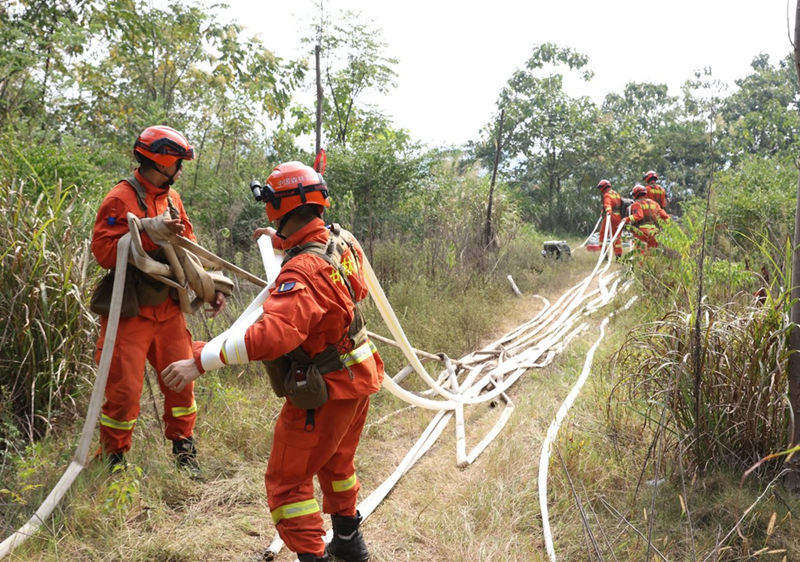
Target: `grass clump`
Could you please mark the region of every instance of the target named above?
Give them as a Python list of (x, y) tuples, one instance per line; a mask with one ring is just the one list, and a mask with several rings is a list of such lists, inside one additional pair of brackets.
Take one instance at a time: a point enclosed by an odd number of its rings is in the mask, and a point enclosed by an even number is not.
[(732, 303), (725, 306), (705, 305), (702, 310), (703, 325), (701, 353), (702, 377), (698, 419), (695, 397), (693, 369), (691, 363), (691, 320), (688, 314), (675, 311), (669, 313), (660, 320), (646, 324), (632, 333), (616, 355), (613, 368), (619, 379), (609, 398), (609, 415), (612, 425), (616, 425), (617, 405), (623, 405), (638, 413), (644, 423), (653, 427), (663, 424), (667, 449), (676, 450), (679, 441), (683, 450), (694, 451), (694, 467), (703, 470), (725, 467), (744, 469), (775, 449), (776, 444), (785, 442), (790, 411), (786, 393), (787, 340), (790, 324), (786, 315), (770, 306), (762, 307)]
[(19, 452), (24, 445), (44, 436), (75, 414), (86, 388), (90, 386), (94, 367), (90, 351), (94, 345), (95, 319), (88, 309), (85, 296), (94, 278), (88, 241), (80, 230), (82, 210), (74, 187), (65, 188), (59, 183), (53, 186), (38, 184), (35, 178), (29, 182), (0, 179), (0, 199), (6, 202), (5, 210), (0, 217), (0, 284), (4, 289), (0, 294), (0, 316), (5, 320), (0, 335), (0, 458)]

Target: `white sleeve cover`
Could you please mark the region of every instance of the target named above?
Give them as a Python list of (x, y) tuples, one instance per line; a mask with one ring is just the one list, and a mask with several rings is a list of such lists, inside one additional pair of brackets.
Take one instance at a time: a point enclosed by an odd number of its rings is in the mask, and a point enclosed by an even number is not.
[[(268, 284), (255, 298), (235, 322), (226, 330), (207, 343), (201, 353), (201, 363), (205, 371), (219, 368), (229, 364), (240, 364), (249, 362), (244, 339), (247, 328), (256, 322), (262, 315), (262, 305), (269, 295), (269, 290), (274, 284), (275, 279), (280, 271), (280, 258), (274, 254), (271, 241), (268, 236), (262, 236), (257, 240), (267, 274)], [(222, 351), (223, 360), (220, 356)]]

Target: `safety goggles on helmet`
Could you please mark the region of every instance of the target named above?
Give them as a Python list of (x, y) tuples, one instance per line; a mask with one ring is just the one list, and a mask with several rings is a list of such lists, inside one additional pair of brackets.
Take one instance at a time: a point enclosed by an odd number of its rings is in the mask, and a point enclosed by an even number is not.
[(178, 160), (192, 160), (195, 156), (193, 148), (188, 142), (183, 134), (170, 127), (162, 125), (147, 127), (139, 136), (134, 145), (134, 152), (160, 165), (168, 167), (172, 165)]
[(295, 160), (275, 166), (264, 185), (257, 181), (251, 182), (251, 190), (256, 200), (264, 202), (267, 216), (270, 220), (278, 220), (300, 206), (307, 205), (317, 205), (321, 207), (330, 207), (329, 194), (326, 183), (321, 174), (313, 168)]
[(288, 197), (300, 196), (300, 204), (307, 204), (309, 201), (307, 194), (315, 192), (320, 192), (326, 200), (328, 196), (327, 186), (324, 182), (320, 184), (309, 186), (304, 186), (299, 183), (297, 188), (279, 191), (275, 191), (271, 185), (262, 186), (258, 180), (253, 180), (249, 186), (256, 200), (262, 202), (270, 204), (279, 211), (281, 207), (281, 200)]
[(596, 188), (601, 189), (603, 189), (607, 187), (611, 187), (611, 183), (607, 180), (603, 179), (597, 184)]
[(176, 158), (190, 160), (194, 159), (194, 152), (192, 146), (184, 147), (177, 142), (170, 138), (164, 137), (157, 139), (148, 145), (140, 140), (136, 140), (135, 147), (139, 147), (152, 153), (178, 157)]

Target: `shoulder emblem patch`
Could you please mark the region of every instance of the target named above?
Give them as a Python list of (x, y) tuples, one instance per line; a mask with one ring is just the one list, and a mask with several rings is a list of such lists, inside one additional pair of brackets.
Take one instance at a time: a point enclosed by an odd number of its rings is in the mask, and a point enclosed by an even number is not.
[(290, 282), (285, 282), (280, 285), (277, 290), (277, 293), (282, 293), (291, 291), (295, 286), (296, 282), (292, 281)]

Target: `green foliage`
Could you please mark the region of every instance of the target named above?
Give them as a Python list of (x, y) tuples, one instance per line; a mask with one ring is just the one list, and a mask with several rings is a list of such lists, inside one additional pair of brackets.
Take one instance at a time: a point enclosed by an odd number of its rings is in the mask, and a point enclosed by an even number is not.
[(792, 155), (768, 157), (749, 156), (742, 159), (734, 166), (716, 175), (714, 186), (714, 209), (719, 221), (733, 237), (736, 242), (749, 249), (754, 246), (749, 240), (764, 232), (773, 245), (780, 247), (788, 237), (793, 236), (793, 224), (797, 193), (798, 171)]
[(109, 0), (93, 13), (91, 25), (94, 32), (92, 49), (104, 55), (81, 60), (76, 69), (76, 83), (82, 95), (73, 101), (69, 113), (77, 135), (97, 136), (125, 148), (145, 126), (156, 123), (167, 123), (199, 140), (198, 154), (202, 157), (206, 144), (213, 141), (240, 148), (263, 112), (272, 117), (280, 116), (289, 105), (291, 89), (304, 72), (301, 65), (285, 65), (256, 40), (241, 38), (237, 25), (218, 22), (214, 13), (201, 6), (172, 1), (160, 8), (139, 0)]
[[(613, 368), (619, 379), (608, 400), (626, 406), (639, 414), (648, 425), (661, 427), (663, 411), (667, 414), (663, 423), (668, 449), (675, 450), (676, 441), (703, 453), (693, 458), (694, 467), (702, 469), (726, 467), (743, 470), (776, 449), (776, 444), (785, 442), (789, 408), (785, 393), (788, 355), (786, 340), (790, 325), (786, 311), (778, 299), (756, 308), (744, 303), (730, 303), (720, 307), (708, 305), (702, 308), (701, 360), (702, 372), (700, 418), (696, 418), (691, 342), (694, 323), (688, 314), (675, 311), (630, 333), (628, 339), (616, 355)], [(609, 408), (609, 414), (614, 415), (614, 408)]]
[(94, 369), (89, 351), (93, 348), (95, 321), (85, 304), (85, 296), (93, 278), (88, 242), (81, 230), (88, 220), (74, 185), (63, 189), (61, 182), (49, 187), (33, 178), (26, 180), (0, 180), (0, 197), (8, 204), (0, 222), (0, 284), (4, 289), (0, 294), (0, 315), (7, 320), (0, 338), (0, 419), (2, 455), (17, 448), (20, 433), (5, 428), (18, 427), (27, 440), (32, 440), (46, 434), (64, 416), (71, 415)]
[[(683, 203), (705, 193), (714, 171), (743, 161), (793, 155), (800, 129), (800, 115), (796, 108), (797, 89), (793, 66), (788, 59), (773, 67), (764, 54), (753, 61), (754, 74), (735, 82), (739, 89), (726, 97), (726, 85), (715, 79), (710, 68), (698, 72), (684, 84), (681, 98), (670, 96), (665, 85), (631, 82), (620, 94), (610, 92), (599, 110), (587, 99), (573, 97), (565, 93), (559, 67), (582, 73), (589, 60), (567, 49), (547, 45), (537, 47), (524, 69), (515, 72), (499, 95), (498, 108), (505, 108), (500, 172), (524, 200), (531, 199), (523, 208), (543, 229), (565, 227), (574, 231), (594, 222), (575, 215), (572, 206), (586, 204), (587, 198), (563, 197), (565, 190), (592, 186), (601, 178), (608, 178), (624, 196), (648, 168), (657, 170), (669, 192), (670, 212), (679, 214)], [(497, 133), (496, 118), (484, 128), (481, 142), (473, 146), (474, 154), (488, 169), (493, 163)]]
[(84, 27), (89, 11), (88, 3), (77, 3), (66, 0), (10, 0), (0, 7), (0, 42), (3, 46), (0, 57), (0, 130), (8, 130), (11, 126), (29, 131), (46, 122), (53, 109), (52, 104), (65, 76), (69, 73), (69, 65), (72, 57), (83, 53), (87, 32)]
[[(535, 218), (541, 228), (548, 229), (564, 224), (564, 206), (561, 196), (564, 181), (572, 175), (573, 170), (587, 155), (588, 140), (596, 114), (596, 108), (588, 98), (571, 98), (563, 88), (564, 76), (558, 72), (562, 67), (575, 72), (584, 80), (588, 80), (592, 74), (586, 67), (589, 59), (578, 52), (550, 44), (536, 46), (524, 69), (516, 70), (500, 94), (497, 106), (505, 110), (504, 128), (501, 142), (505, 161), (514, 163), (514, 185), (533, 193), (544, 193), (544, 198), (534, 200)], [(494, 123), (485, 128), (486, 143), (493, 143), (496, 136)], [(488, 151), (484, 149), (483, 154), (488, 157)]]
[(139, 498), (143, 471), (141, 467), (134, 465), (129, 465), (126, 467), (119, 465), (114, 468), (113, 476), (114, 478), (110, 485), (105, 489), (102, 499), (103, 509), (108, 515), (115, 515), (121, 519), (124, 520), (128, 512)]
[[(361, 14), (348, 11), (328, 13), (326, 21), (316, 25), (315, 36), (306, 38), (307, 43), (321, 46), (323, 87), (325, 93), (323, 115), (323, 129), (332, 143), (344, 147), (357, 136), (369, 136), (386, 130), (386, 119), (372, 107), (361, 104), (361, 98), (370, 91), (385, 94), (393, 87), (396, 74), (393, 68), (399, 61), (385, 54), (387, 44), (382, 40), (381, 31), (372, 24), (363, 22)], [(309, 126), (312, 119), (307, 119)]]
[[(416, 190), (423, 175), (422, 161), (415, 153), (415, 147), (411, 145), (404, 134), (391, 134), (379, 136), (367, 142), (355, 143), (349, 147), (335, 146), (328, 153), (328, 166), (325, 179), (330, 187), (332, 203), (328, 218), (346, 225), (357, 236), (370, 254), (376, 240), (390, 238), (394, 235), (412, 230), (416, 220), (397, 211), (400, 204)], [(338, 201), (343, 203), (340, 209)]]
[(754, 73), (735, 81), (738, 89), (723, 101), (720, 114), (726, 124), (720, 139), (728, 158), (735, 163), (750, 155), (766, 156), (789, 153), (795, 153), (800, 131), (800, 115), (797, 101), (799, 92), (796, 69), (791, 55), (779, 61), (777, 67), (770, 64), (768, 55), (760, 54), (754, 58), (751, 64)]

